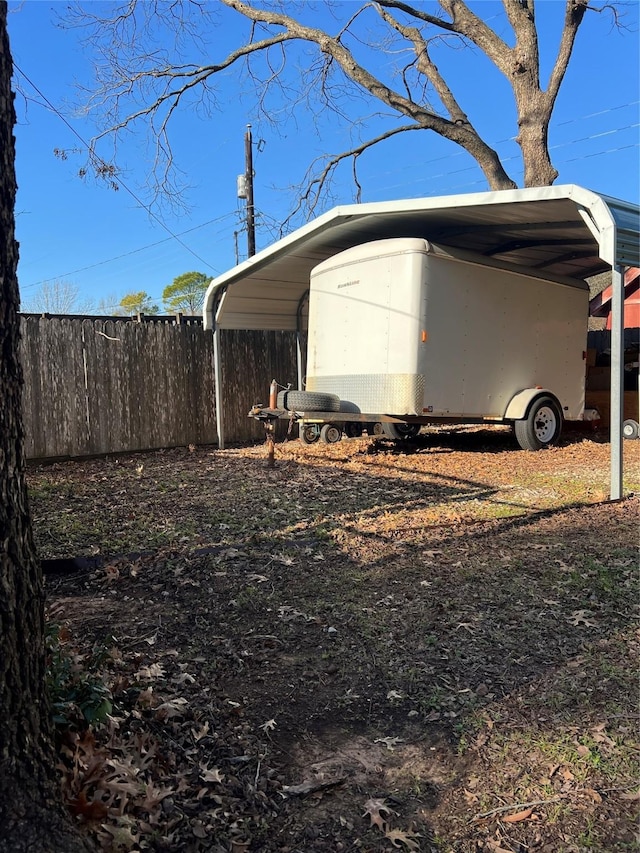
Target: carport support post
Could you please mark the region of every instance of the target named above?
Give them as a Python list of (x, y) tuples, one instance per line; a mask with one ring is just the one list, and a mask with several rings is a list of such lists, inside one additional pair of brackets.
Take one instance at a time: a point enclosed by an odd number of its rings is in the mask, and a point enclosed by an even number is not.
[(624, 381), (624, 355), (623, 351), (624, 329), (624, 300), (623, 271), (621, 267), (612, 267), (611, 335), (611, 378), (610, 417), (610, 454), (611, 462), (610, 485), (610, 500), (616, 500), (622, 498), (623, 474), (623, 443), (622, 430), (624, 399), (623, 395)]
[(220, 354), (220, 330), (216, 326), (213, 331), (214, 355), (215, 406), (216, 408), (216, 426), (218, 441), (218, 450), (225, 450), (224, 439), (223, 405), (222, 382), (221, 357)]

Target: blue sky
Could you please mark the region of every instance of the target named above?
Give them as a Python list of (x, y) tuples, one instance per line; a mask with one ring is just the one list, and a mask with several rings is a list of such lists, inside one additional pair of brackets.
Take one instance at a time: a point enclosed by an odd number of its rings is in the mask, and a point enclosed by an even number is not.
[[(143, 126), (130, 133), (121, 150), (123, 188), (116, 192), (95, 178), (77, 176), (84, 162), (81, 150), (61, 160), (53, 149), (77, 149), (96, 132), (90, 115), (79, 115), (77, 84), (91, 89), (96, 57), (80, 40), (79, 31), (56, 25), (67, 4), (41, 0), (10, 2), (9, 31), (17, 75), (17, 235), (20, 242), (19, 280), (24, 303), (47, 281), (63, 280), (77, 288), (81, 299), (101, 300), (144, 289), (159, 303), (163, 287), (185, 271), (198, 270), (214, 276), (235, 264), (236, 231), (241, 261), (246, 253), (242, 203), (236, 197), (236, 176), (244, 171), (244, 135), (247, 122), (253, 125), (258, 249), (268, 245), (297, 197), (292, 187), (301, 181), (311, 159), (325, 152), (337, 153), (353, 140), (353, 129), (325, 117), (313, 119), (305, 109), (275, 126), (260, 120), (249, 88), (234, 71), (220, 78), (219, 109), (208, 115), (192, 107), (177, 114), (171, 126), (176, 158), (187, 187), (181, 193), (183, 211), (154, 208), (167, 230), (145, 208), (150, 199), (147, 177), (151, 154)], [(639, 152), (639, 51), (637, 3), (627, 6), (628, 32), (622, 35), (604, 14), (588, 13), (555, 111), (550, 140), (559, 183), (576, 183), (602, 193), (635, 202), (640, 201)], [(358, 172), (363, 202), (480, 191), (487, 188), (479, 169), (464, 152), (431, 133), (412, 132), (372, 150), (360, 159)], [(472, 121), (502, 156), (509, 173), (521, 181), (512, 109), (503, 80), (480, 58), (460, 51), (441, 61)], [(559, 0), (538, 0), (537, 13), (543, 36), (543, 60), (553, 55), (565, 4)], [(237, 16), (214, 32), (197, 62), (207, 55), (218, 61), (237, 43), (244, 23)], [(330, 205), (354, 201), (349, 164), (339, 171)], [(490, 0), (472, 4), (498, 31), (507, 32), (501, 5)], [(335, 27), (319, 3), (306, 6), (315, 24)], [(351, 1), (338, 4), (336, 16), (348, 16), (357, 6)], [(268, 103), (273, 115), (280, 116), (282, 104), (275, 98)], [(380, 74), (392, 60), (378, 57)], [(110, 4), (89, 3), (89, 8), (106, 9)], [(376, 131), (376, 119), (371, 117), (366, 128)], [(362, 105), (352, 100), (348, 109), (362, 110)], [(32, 83), (53, 107), (44, 103)]]

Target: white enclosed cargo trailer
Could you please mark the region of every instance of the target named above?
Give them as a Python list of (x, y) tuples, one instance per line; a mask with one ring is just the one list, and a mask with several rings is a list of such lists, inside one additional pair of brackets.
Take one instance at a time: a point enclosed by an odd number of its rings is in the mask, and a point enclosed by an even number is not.
[[(551, 277), (538, 270), (529, 271), (459, 249), (438, 246), (418, 237), (381, 240), (354, 247), (325, 260), (312, 270), (310, 281), (306, 392), (289, 392), (288, 409), (302, 410), (301, 436), (306, 440), (336, 441), (343, 433), (358, 435), (358, 424), (382, 423), (385, 433), (397, 439), (416, 433), (424, 422), (513, 423), (520, 446), (534, 450), (557, 441), (563, 419), (580, 420), (584, 408), (586, 332), (589, 294), (587, 284), (575, 279)], [(341, 414), (311, 409), (339, 408)]]

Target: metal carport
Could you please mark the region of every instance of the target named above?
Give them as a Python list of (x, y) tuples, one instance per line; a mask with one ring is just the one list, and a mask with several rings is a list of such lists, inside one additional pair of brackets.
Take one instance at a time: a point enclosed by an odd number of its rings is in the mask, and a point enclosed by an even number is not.
[(310, 270), (323, 260), (354, 245), (389, 237), (422, 237), (436, 243), (468, 249), (485, 256), (556, 274), (582, 279), (612, 269), (611, 438), (611, 499), (622, 497), (623, 325), (623, 269), (640, 265), (640, 207), (572, 185), (557, 186), (350, 205), (336, 207), (213, 280), (206, 293), (203, 311), (205, 328), (213, 329), (216, 379), (216, 412), (219, 446), (224, 448), (224, 429), (222, 407), (222, 384), (217, 329), (242, 329), (300, 331), (300, 307), (308, 289)]

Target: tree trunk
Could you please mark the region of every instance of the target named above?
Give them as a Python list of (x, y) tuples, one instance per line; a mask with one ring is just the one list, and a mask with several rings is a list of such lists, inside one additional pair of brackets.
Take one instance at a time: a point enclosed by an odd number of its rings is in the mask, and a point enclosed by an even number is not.
[(552, 185), (559, 174), (551, 162), (548, 145), (548, 130), (551, 112), (546, 96), (528, 79), (515, 80), (513, 86), (518, 108), (518, 122), (519, 132), (516, 139), (522, 151), (524, 170), (524, 187), (531, 187)]
[(51, 720), (45, 690), (43, 582), (32, 540), (23, 467), (23, 433), (21, 417), (22, 374), (18, 358), (18, 307), (17, 266), (18, 252), (14, 234), (15, 177), (13, 128), (15, 116), (11, 86), (12, 65), (6, 29), (7, 3), (1, 0), (0, 7), (0, 636), (0, 852), (28, 851), (71, 853), (90, 849), (77, 832), (62, 805), (55, 772), (55, 759), (51, 736)]

